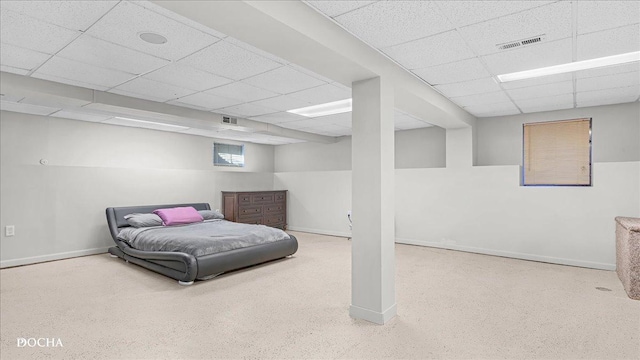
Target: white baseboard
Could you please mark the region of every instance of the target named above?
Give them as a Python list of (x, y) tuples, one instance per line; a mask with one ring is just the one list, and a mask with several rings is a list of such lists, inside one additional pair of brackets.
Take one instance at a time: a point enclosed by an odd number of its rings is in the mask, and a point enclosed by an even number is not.
[(6, 268), (24, 265), (34, 264), (44, 262), (64, 259), (83, 256), (105, 253), (108, 251), (108, 246), (103, 248), (96, 248), (60, 253), (44, 255), (39, 256), (15, 259), (6, 260), (0, 261), (0, 268)]
[(361, 319), (378, 324), (383, 325), (391, 319), (396, 316), (397, 312), (397, 306), (398, 305), (394, 304), (383, 312), (378, 312), (353, 305), (350, 306), (349, 312), (350, 316), (357, 319)]
[(351, 237), (351, 233), (347, 232), (339, 232), (327, 230), (315, 229), (301, 227), (291, 226), (287, 226), (287, 230), (304, 232), (317, 234), (333, 236), (350, 238)]
[(549, 263), (573, 266), (605, 270), (616, 270), (616, 265), (612, 264), (570, 259), (552, 257), (539, 255), (520, 253), (498, 250), (472, 247), (468, 246), (453, 244), (449, 244), (419, 240), (410, 239), (396, 238), (396, 243), (429, 247), (468, 252), (489, 255), (528, 260)]

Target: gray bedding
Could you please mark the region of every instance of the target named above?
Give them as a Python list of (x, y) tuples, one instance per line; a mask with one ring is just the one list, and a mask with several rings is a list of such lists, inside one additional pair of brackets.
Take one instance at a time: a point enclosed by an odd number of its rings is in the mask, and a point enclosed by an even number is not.
[(152, 251), (184, 252), (196, 257), (274, 242), (291, 238), (284, 231), (262, 225), (253, 225), (243, 224), (216, 219), (193, 224), (174, 226), (158, 226), (142, 228), (126, 227), (117, 234), (119, 239), (126, 242), (132, 247), (139, 250)]

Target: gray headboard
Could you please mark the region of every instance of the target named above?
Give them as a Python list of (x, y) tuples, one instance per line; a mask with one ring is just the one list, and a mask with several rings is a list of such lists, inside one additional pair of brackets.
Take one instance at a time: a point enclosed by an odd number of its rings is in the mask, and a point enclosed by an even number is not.
[(210, 205), (207, 203), (189, 203), (185, 204), (152, 205), (122, 207), (110, 207), (106, 209), (106, 215), (109, 228), (113, 239), (118, 243), (117, 236), (120, 228), (129, 226), (127, 222), (124, 218), (125, 215), (133, 213), (152, 213), (154, 210), (163, 208), (184, 207), (190, 206), (195, 208), (197, 210), (210, 210)]

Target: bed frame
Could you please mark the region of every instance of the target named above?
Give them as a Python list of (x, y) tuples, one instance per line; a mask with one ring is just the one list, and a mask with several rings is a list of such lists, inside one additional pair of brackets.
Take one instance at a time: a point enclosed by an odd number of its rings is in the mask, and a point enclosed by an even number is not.
[(213, 254), (196, 257), (190, 254), (179, 252), (145, 251), (135, 249), (117, 238), (119, 231), (129, 225), (124, 218), (125, 215), (133, 213), (150, 213), (157, 209), (166, 208), (190, 206), (198, 210), (210, 210), (209, 203), (194, 203), (188, 204), (153, 205), (126, 207), (111, 207), (106, 209), (106, 216), (111, 235), (117, 246), (109, 248), (109, 252), (112, 256), (121, 258), (127, 261), (175, 279), (182, 285), (192, 285), (195, 279), (206, 280), (226, 272), (289, 256), (295, 253), (298, 247), (297, 239), (291, 235), (289, 239)]

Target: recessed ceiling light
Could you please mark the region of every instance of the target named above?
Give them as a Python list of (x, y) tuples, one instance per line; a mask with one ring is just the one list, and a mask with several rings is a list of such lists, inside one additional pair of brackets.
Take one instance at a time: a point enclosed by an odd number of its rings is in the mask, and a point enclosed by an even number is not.
[(185, 130), (189, 129), (188, 127), (170, 124), (156, 122), (143, 120), (129, 118), (121, 117), (116, 117), (114, 118), (125, 122), (127, 122), (132, 123), (152, 125), (164, 127), (171, 129), (178, 130)]
[(524, 71), (498, 75), (496, 76), (500, 82), (504, 82), (520, 80), (546, 76), (577, 71), (603, 67), (623, 64), (640, 61), (640, 52), (631, 52), (628, 53), (580, 61), (558, 65)]
[(159, 34), (151, 32), (141, 32), (143, 33), (139, 33), (139, 37), (144, 41), (153, 44), (163, 44), (167, 42), (167, 38)]
[(317, 117), (348, 112), (352, 111), (352, 98), (343, 100), (296, 109), (286, 111), (287, 112), (304, 116), (309, 117)]

